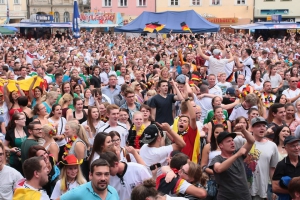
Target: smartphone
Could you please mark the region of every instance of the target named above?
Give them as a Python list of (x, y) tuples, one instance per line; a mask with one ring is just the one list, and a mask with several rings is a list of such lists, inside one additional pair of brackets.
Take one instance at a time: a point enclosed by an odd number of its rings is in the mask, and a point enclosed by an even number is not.
[(150, 168), (151, 171), (155, 170), (156, 168), (160, 168), (161, 166), (161, 164), (160, 163), (156, 163), (158, 164), (151, 165)]

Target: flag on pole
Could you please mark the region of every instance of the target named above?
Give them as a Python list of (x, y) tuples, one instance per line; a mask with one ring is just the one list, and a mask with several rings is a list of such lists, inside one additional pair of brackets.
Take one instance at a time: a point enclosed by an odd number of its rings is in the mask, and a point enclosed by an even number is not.
[(185, 22), (183, 22), (180, 24), (183, 31), (188, 31), (192, 33), (192, 32), (188, 26)]
[(144, 31), (146, 31), (152, 33), (153, 33), (154, 29), (155, 30), (158, 32), (163, 29), (165, 25), (161, 24), (157, 23), (159, 22), (155, 22), (153, 23), (147, 23), (145, 26)]
[(73, 24), (72, 22), (73, 34), (74, 38), (80, 38), (80, 29), (79, 27), (80, 17), (79, 13), (77, 0), (74, 0), (74, 4), (73, 17)]
[(7, 0), (7, 18), (5, 24), (9, 24), (10, 19), (9, 16), (9, 1)]

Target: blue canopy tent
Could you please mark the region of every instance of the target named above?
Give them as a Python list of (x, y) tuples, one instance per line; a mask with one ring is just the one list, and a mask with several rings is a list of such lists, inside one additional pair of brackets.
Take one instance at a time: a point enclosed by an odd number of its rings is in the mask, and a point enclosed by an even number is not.
[(211, 23), (204, 18), (193, 10), (186, 11), (169, 11), (157, 13), (144, 11), (143, 13), (130, 23), (120, 28), (115, 28), (115, 32), (123, 32), (138, 33), (142, 33), (144, 28), (147, 23), (157, 22), (166, 26), (158, 32), (162, 33), (169, 33), (172, 29), (172, 33), (190, 33), (187, 31), (183, 31), (180, 24), (184, 21), (186, 23), (193, 33), (206, 32), (215, 32), (219, 31), (220, 27), (219, 25)]

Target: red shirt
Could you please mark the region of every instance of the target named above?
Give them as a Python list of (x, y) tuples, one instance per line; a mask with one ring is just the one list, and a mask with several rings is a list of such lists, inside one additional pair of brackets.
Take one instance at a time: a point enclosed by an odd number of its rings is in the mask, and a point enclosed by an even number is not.
[(181, 151), (181, 152), (185, 154), (190, 158), (188, 159), (192, 160), (193, 156), (195, 140), (197, 133), (197, 128), (194, 130), (192, 129), (190, 125), (189, 124), (188, 131), (187, 133), (183, 135), (183, 140), (185, 141), (186, 145)]

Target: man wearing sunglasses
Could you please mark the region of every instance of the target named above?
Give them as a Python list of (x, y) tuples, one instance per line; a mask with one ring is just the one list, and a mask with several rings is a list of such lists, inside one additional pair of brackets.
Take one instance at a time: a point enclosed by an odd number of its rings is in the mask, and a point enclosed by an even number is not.
[(298, 78), (296, 77), (291, 77), (289, 80), (289, 88), (285, 90), (284, 90), (282, 94), (286, 95), (287, 99), (291, 101), (291, 103), (292, 103), (296, 104), (295, 103), (299, 98), (300, 100), (300, 90), (298, 87), (297, 89)]

